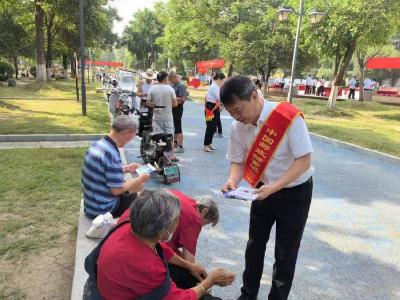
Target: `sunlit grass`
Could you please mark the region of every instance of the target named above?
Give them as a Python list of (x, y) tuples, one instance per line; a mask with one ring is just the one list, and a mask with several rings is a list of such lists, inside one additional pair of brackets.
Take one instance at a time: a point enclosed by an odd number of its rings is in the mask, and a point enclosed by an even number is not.
[(95, 90), (96, 84), (88, 85), (87, 90), (87, 117), (82, 117), (82, 106), (81, 102), (77, 102), (75, 96), (75, 84), (73, 80), (67, 81), (52, 81), (44, 85), (38, 85), (33, 82), (23, 86), (17, 86), (17, 88), (0, 88), (0, 130), (0, 134), (37, 134), (88, 133), (104, 133), (108, 131), (109, 127), (109, 119), (103, 94), (95, 94)]

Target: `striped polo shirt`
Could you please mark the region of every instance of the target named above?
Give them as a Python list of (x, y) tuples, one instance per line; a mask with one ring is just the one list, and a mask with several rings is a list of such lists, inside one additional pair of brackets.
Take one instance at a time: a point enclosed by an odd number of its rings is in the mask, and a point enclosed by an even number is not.
[(123, 167), (118, 147), (110, 137), (106, 136), (89, 147), (84, 157), (84, 162), (82, 170), (82, 176), (81, 183), (84, 199), (84, 212), (90, 217), (95, 217), (103, 213), (111, 212), (118, 203), (119, 196), (112, 195), (111, 188), (121, 188), (124, 183)]

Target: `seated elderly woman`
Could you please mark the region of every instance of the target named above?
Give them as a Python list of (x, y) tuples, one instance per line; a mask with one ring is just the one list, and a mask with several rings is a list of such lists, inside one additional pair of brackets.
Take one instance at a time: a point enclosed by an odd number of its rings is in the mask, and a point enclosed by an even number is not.
[[(183, 259), (161, 241), (169, 241), (178, 225), (180, 213), (180, 202), (177, 197), (163, 190), (149, 191), (145, 190), (133, 202), (130, 209), (130, 222), (123, 225), (110, 235), (103, 245), (98, 258), (97, 273), (97, 287), (103, 299), (139, 299), (153, 294), (157, 291), (157, 295), (146, 299), (164, 299), (168, 300), (191, 299), (201, 299), (213, 285), (225, 286), (231, 284), (234, 279), (234, 274), (222, 269), (215, 269), (207, 275), (203, 267)], [(169, 273), (166, 261), (171, 264), (187, 270), (201, 282), (197, 285), (186, 289), (179, 289), (172, 280), (169, 285)]]
[[(177, 190), (167, 190), (179, 199), (181, 209), (179, 221), (177, 228), (173, 234), (172, 239), (167, 244), (174, 252), (189, 262), (195, 263), (195, 259), (197, 243), (202, 227), (211, 224), (214, 226), (219, 222), (219, 211), (216, 203), (210, 196), (201, 196), (196, 200), (185, 194)], [(198, 280), (189, 272), (185, 269), (170, 264), (169, 269), (171, 276), (174, 280), (177, 286), (184, 289), (189, 288), (197, 284)], [(119, 221), (119, 223), (129, 218), (130, 212), (128, 208), (122, 215)]]

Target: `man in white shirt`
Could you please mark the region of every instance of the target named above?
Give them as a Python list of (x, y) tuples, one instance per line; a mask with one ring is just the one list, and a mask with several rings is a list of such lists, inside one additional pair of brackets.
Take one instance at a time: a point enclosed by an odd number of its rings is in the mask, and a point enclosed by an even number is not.
[(354, 77), (354, 76), (350, 79), (349, 84), (349, 92), (348, 99), (353, 99), (353, 100), (355, 99), (355, 95), (356, 83), (357, 82), (355, 78)]
[[(287, 299), (293, 280), (297, 256), (303, 232), (307, 219), (312, 197), (312, 176), (314, 169), (311, 163), (311, 155), (313, 149), (305, 122), (301, 115), (297, 115), (281, 138), (266, 167), (263, 171), (256, 187), (257, 200), (252, 202), (250, 214), (249, 240), (247, 245), (245, 257), (246, 261), (240, 299), (256, 299), (263, 270), (266, 245), (272, 226), (276, 221), (275, 261), (272, 279), (272, 286), (268, 299)], [(253, 150), (252, 144), (259, 132), (264, 129), (264, 123), (277, 107), (277, 103), (267, 101), (258, 96), (255, 85), (247, 78), (242, 76), (235, 76), (225, 82), (221, 89), (220, 95), (222, 103), (234, 119), (227, 151), (227, 158), (231, 163), (227, 181), (222, 189), (223, 192), (237, 188), (248, 167), (248, 153)]]
[(313, 85), (313, 77), (312, 79), (311, 75), (307, 75), (309, 76), (306, 79), (306, 87), (305, 94), (311, 94)]
[(372, 81), (370, 78), (366, 78), (364, 81), (364, 84), (363, 89), (369, 91), (371, 90), (371, 86), (373, 82)]

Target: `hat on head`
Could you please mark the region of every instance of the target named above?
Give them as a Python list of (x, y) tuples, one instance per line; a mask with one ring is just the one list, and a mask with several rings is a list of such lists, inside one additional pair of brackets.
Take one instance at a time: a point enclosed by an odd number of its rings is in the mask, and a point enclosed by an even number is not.
[(142, 74), (143, 77), (147, 79), (152, 79), (152, 80), (156, 79), (157, 75), (154, 73), (152, 69), (147, 69), (145, 73)]

